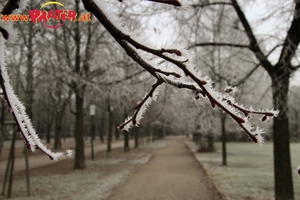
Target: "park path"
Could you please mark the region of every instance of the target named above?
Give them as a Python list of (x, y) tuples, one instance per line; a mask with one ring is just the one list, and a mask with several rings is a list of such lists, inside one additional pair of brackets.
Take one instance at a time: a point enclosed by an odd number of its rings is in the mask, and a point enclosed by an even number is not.
[(135, 172), (131, 175), (125, 183), (115, 188), (108, 200), (128, 200), (126, 199), (135, 200), (219, 200), (220, 198), (214, 190), (207, 187), (207, 180), (197, 161), (195, 159), (185, 143), (185, 137), (168, 137), (166, 147), (154, 150), (150, 161), (146, 164), (142, 166)]

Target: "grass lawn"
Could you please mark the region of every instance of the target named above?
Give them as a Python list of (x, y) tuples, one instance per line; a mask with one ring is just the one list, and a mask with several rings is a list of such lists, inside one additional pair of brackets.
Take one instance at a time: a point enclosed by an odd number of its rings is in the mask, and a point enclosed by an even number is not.
[[(201, 163), (216, 186), (219, 190), (227, 199), (234, 200), (252, 199), (259, 200), (269, 200), (274, 199), (274, 185), (273, 162), (273, 143), (266, 143), (261, 147), (253, 143), (227, 143), (227, 159), (228, 165), (227, 167), (221, 166), (222, 162), (221, 151), (221, 143), (216, 143), (217, 152), (213, 153), (196, 153), (196, 157)], [(295, 199), (300, 200), (300, 180), (298, 174), (296, 173), (297, 165), (300, 165), (300, 144), (293, 143), (291, 146), (292, 164)], [(187, 142), (194, 152), (196, 151), (196, 146), (191, 142)]]

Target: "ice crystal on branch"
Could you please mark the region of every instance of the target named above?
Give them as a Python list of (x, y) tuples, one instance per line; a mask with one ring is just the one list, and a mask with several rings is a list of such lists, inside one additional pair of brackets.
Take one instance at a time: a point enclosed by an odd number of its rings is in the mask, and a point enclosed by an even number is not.
[[(0, 37), (0, 84), (2, 91), (2, 95), (8, 106), (8, 110), (13, 116), (17, 127), (17, 131), (22, 134), (23, 137), (28, 149), (32, 151), (38, 149), (49, 156), (50, 159), (57, 160), (66, 156), (70, 157), (72, 155), (72, 151), (68, 150), (64, 153), (57, 153), (53, 152), (46, 147), (40, 140), (34, 129), (32, 124), (25, 110), (24, 106), (17, 97), (10, 83), (10, 80), (7, 71), (5, 63), (5, 48), (4, 39), (13, 38), (12, 36), (17, 35), (15, 30), (13, 28), (11, 23), (0, 23), (0, 30), (2, 33), (3, 38)], [(8, 15), (13, 13), (17, 13), (21, 12), (25, 8), (27, 4), (27, 0), (17, 1), (9, 0), (0, 14)]]
[(139, 102), (135, 108), (135, 111), (133, 116), (126, 119), (125, 122), (121, 124), (118, 128), (121, 130), (125, 130), (127, 131), (134, 126), (138, 126), (138, 125), (140, 121), (143, 117), (143, 115), (148, 107), (152, 101), (156, 101), (159, 91), (158, 86), (159, 86), (164, 82), (160, 81), (157, 81), (156, 83), (152, 85), (152, 88), (150, 92), (144, 96), (144, 98)]
[(46, 147), (40, 140), (34, 129), (30, 120), (26, 113), (24, 105), (21, 103), (15, 94), (10, 84), (8, 75), (6, 70), (5, 65), (3, 62), (3, 59), (1, 59), (0, 72), (0, 84), (3, 91), (3, 96), (6, 101), (9, 108), (9, 112), (11, 112), (15, 120), (17, 127), (18, 132), (22, 134), (23, 137), (28, 149), (32, 151), (35, 151), (35, 149), (39, 149), (50, 157), (50, 159), (57, 160), (66, 156), (70, 156), (72, 155), (71, 150), (68, 150), (64, 153), (57, 153), (53, 152)]
[(235, 87), (229, 86), (226, 86), (224, 92), (225, 93), (229, 93), (234, 94), (239, 90)]
[[(236, 103), (234, 98), (228, 95), (229, 93), (233, 93), (235, 89), (230, 86), (226, 87), (225, 92), (220, 92), (215, 89), (210, 78), (206, 76), (203, 77), (201, 73), (195, 64), (188, 50), (176, 48), (154, 48), (149, 45), (145, 45), (141, 39), (136, 39), (124, 32), (124, 28), (118, 28), (117, 23), (108, 18), (112, 13), (105, 13), (105, 8), (103, 12), (100, 2), (98, 7), (92, 0), (83, 0), (85, 8), (96, 16), (96, 17), (132, 59), (153, 76), (158, 81), (152, 87), (152, 89), (135, 108), (135, 111), (133, 116), (126, 119), (126, 121), (118, 127), (122, 130), (127, 130), (138, 123), (147, 105), (151, 102), (150, 98), (158, 85), (165, 83), (180, 88), (184, 88), (192, 91), (196, 95), (196, 99), (199, 99), (199, 95), (201, 92), (203, 98), (209, 101), (212, 107), (221, 109), (226, 113), (234, 120), (235, 120), (254, 142), (261, 144), (263, 143), (263, 130), (259, 128), (254, 129), (249, 121), (251, 114), (256, 114), (268, 117), (273, 117), (277, 115), (279, 111), (256, 111), (252, 109), (247, 109), (243, 106)], [(171, 65), (173, 68), (162, 69), (163, 67), (153, 62), (154, 58), (160, 59), (164, 65)], [(168, 3), (172, 1), (164, 1)], [(152, 55), (151, 59), (148, 58)]]

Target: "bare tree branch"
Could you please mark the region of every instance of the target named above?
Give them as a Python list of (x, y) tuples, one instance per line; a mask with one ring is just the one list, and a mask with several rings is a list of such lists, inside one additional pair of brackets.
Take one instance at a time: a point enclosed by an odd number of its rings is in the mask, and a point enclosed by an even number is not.
[(233, 5), (229, 2), (210, 2), (206, 1), (208, 2), (201, 4), (193, 4), (192, 7), (195, 8), (203, 8), (208, 6), (221, 5)]
[(235, 83), (231, 85), (236, 87), (244, 83), (254, 72), (258, 69), (261, 64), (260, 63), (256, 65), (251, 71), (238, 81)]
[(236, 0), (231, 0), (233, 6), (245, 30), (245, 32), (249, 40), (249, 49), (254, 53), (256, 57), (260, 62), (264, 68), (268, 71), (269, 74), (273, 74), (272, 73), (274, 69), (273, 66), (269, 60), (268, 60), (266, 55), (263, 53), (258, 44), (257, 40), (247, 19)]
[(294, 66), (293, 65), (292, 70), (295, 71), (300, 68), (300, 63), (299, 65)]
[(131, 124), (136, 125), (137, 123), (137, 116), (148, 99), (153, 97), (153, 94), (154, 92), (157, 88), (159, 86), (164, 83), (163, 82), (162, 80), (157, 80), (157, 82), (156, 83), (152, 85), (152, 89), (150, 91), (143, 99), (135, 108), (135, 110), (134, 115), (123, 123), (118, 127), (120, 130), (124, 129), (124, 127), (130, 123), (133, 123)]
[[(182, 61), (176, 60), (168, 56), (168, 54), (175, 54), (179, 57), (183, 55), (180, 50), (174, 49), (154, 49), (139, 43), (135, 40), (121, 31), (112, 23), (98, 6), (91, 0), (82, 0), (85, 7), (89, 12), (93, 13), (96, 17), (110, 33), (115, 39), (122, 47), (133, 60), (146, 70), (154, 77), (157, 79), (157, 83), (153, 86), (155, 89), (157, 84), (167, 83), (179, 88), (180, 88), (175, 82), (168, 79), (159, 75), (158, 73), (162, 73), (160, 69), (157, 69), (144, 60), (135, 50), (134, 48), (147, 52), (156, 56), (168, 62), (173, 64), (183, 71), (186, 76), (194, 81), (190, 84), (185, 84), (180, 86), (189, 87), (192, 91), (196, 91), (196, 99), (197, 97), (197, 93), (200, 93), (210, 101), (212, 107), (217, 106), (233, 118), (246, 132), (253, 141), (261, 143), (262, 141), (261, 133), (264, 132), (258, 128), (252, 133), (252, 127), (248, 120), (248, 117), (242, 118), (237, 110), (242, 112), (245, 114), (246, 110), (249, 113), (262, 114), (270, 116), (277, 116), (278, 112), (273, 110), (269, 111), (259, 112), (252, 112), (252, 110), (248, 110), (240, 106), (235, 104), (232, 100), (222, 98), (216, 94), (223, 95), (212, 89), (212, 85), (205, 80), (200, 80), (203, 78), (197, 77), (197, 72), (193, 71), (193, 69), (188, 69), (187, 64), (189, 64), (189, 60)], [(129, 122), (127, 121), (119, 127), (124, 128), (126, 125), (126, 129), (130, 128)], [(129, 119), (132, 124), (135, 125), (135, 121), (133, 121), (134, 117), (133, 119)], [(176, 76), (176, 74), (169, 73), (169, 75), (173, 74), (176, 78), (180, 78), (180, 76)], [(154, 91), (151, 90), (149, 94)], [(145, 98), (141, 101), (144, 102)], [(166, 75), (166, 73), (162, 74)]]
[(108, 83), (107, 82), (101, 83), (98, 84), (101, 85), (105, 85), (109, 86), (110, 85), (117, 84), (130, 79), (145, 72), (145, 70), (141, 70), (137, 72), (127, 76), (124, 78), (120, 80), (113, 81)]
[[(167, 4), (175, 6), (181, 6), (181, 3), (177, 0), (146, 0), (148, 1), (152, 1), (153, 2)], [(119, 2), (123, 2), (123, 0), (118, 0)]]
[(207, 42), (203, 43), (197, 43), (189, 47), (189, 49), (192, 48), (197, 47), (212, 46), (221, 46), (230, 47), (245, 48), (250, 49), (250, 46), (248, 45), (240, 44), (226, 43), (218, 42), (220, 43), (214, 42)]
[(2, 15), (8, 15), (10, 14), (15, 10), (19, 8), (19, 0), (9, 0), (4, 7), (1, 12)]
[(290, 64), (292, 59), (295, 55), (296, 50), (300, 42), (300, 36), (299, 38), (300, 32), (300, 1), (295, 1), (295, 11), (294, 15), (293, 20), (289, 29), (287, 33), (287, 35), (284, 41), (284, 44), (278, 62), (275, 66), (285, 65), (289, 68), (291, 69), (291, 64)]
[[(22, 103), (18, 99), (16, 95), (13, 90), (9, 80), (6, 68), (3, 60), (1, 60), (0, 73), (0, 84), (3, 94), (5, 100), (8, 106), (9, 112), (11, 112), (16, 123), (17, 131), (21, 133), (29, 150), (33, 151), (37, 148), (47, 155), (52, 159), (56, 160), (63, 157), (67, 156), (71, 156), (72, 151), (67, 149), (65, 153), (54, 153), (43, 144), (36, 133)], [(11, 14), (14, 10), (19, 9), (21, 10), (25, 8), (25, 4), (21, 4), (19, 0), (9, 0), (3, 9), (1, 13), (7, 15)], [(0, 26), (0, 30), (4, 38), (8, 39), (9, 36), (7, 30)]]

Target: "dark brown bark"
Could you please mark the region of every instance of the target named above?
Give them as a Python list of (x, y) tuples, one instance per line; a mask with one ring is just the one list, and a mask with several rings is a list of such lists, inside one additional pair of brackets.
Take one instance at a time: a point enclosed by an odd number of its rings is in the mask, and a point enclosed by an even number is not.
[(222, 148), (222, 164), (223, 166), (227, 166), (227, 156), (226, 141), (226, 126), (225, 128), (226, 122), (226, 118), (225, 114), (221, 113), (220, 116), (221, 114), (221, 132)]
[[(74, 82), (74, 87), (76, 107), (75, 118), (75, 152), (74, 169), (84, 169), (85, 167), (84, 141), (84, 94), (85, 88), (86, 86), (79, 83)], [(81, 48), (80, 31), (79, 26), (80, 26), (78, 21), (75, 22), (74, 31), (75, 53), (75, 66), (74, 70), (76, 74), (81, 75), (83, 75), (83, 71), (84, 72), (86, 73), (88, 69), (82, 69), (81, 64), (81, 57), (80, 52)], [(79, 12), (79, 0), (75, 0), (75, 9), (78, 14)]]
[(84, 104), (84, 100), (82, 92), (76, 91), (75, 90), (75, 95), (76, 95), (75, 99), (76, 103), (75, 123), (75, 129), (74, 127), (75, 133), (75, 156), (74, 169), (83, 169), (85, 168), (85, 164), (84, 145), (84, 107), (83, 109)]
[(272, 77), (272, 83), (274, 105), (275, 109), (280, 109), (279, 117), (274, 118), (273, 123), (273, 139), (274, 147), (273, 145), (274, 159), (275, 194), (276, 200), (294, 200), (294, 194), (292, 178), (291, 161), (290, 153), (289, 136), (289, 128), (288, 109), (287, 105), (288, 101), (289, 75), (285, 75), (288, 77), (284, 77), (280, 71), (277, 71)]
[(218, 46), (231, 47), (246, 48), (250, 48), (250, 46), (248, 45), (239, 44), (227, 43), (219, 43), (211, 42), (208, 42), (204, 43), (197, 43), (191, 46), (190, 48), (197, 47), (213, 46)]

